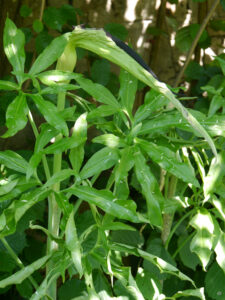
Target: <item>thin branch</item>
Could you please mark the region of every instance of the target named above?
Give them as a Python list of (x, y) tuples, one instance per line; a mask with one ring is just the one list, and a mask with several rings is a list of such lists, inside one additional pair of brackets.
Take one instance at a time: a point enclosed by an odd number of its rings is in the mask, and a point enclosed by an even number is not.
[(187, 55), (186, 61), (185, 62), (176, 79), (174, 85), (174, 87), (177, 87), (179, 84), (183, 76), (185, 70), (191, 59), (193, 53), (201, 36), (201, 35), (206, 27), (207, 24), (211, 17), (213, 13), (220, 1), (221, 0), (215, 0), (210, 9), (208, 13), (200, 27), (198, 32), (195, 38)]

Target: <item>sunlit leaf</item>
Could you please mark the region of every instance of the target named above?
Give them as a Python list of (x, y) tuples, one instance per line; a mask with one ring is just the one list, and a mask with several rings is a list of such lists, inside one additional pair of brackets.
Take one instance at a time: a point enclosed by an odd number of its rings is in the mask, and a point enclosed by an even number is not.
[(196, 229), (196, 233), (191, 242), (190, 247), (191, 251), (197, 254), (202, 264), (204, 270), (205, 270), (208, 263), (211, 255), (212, 253), (213, 242), (214, 236), (213, 238), (214, 231), (215, 229), (213, 220), (210, 214), (206, 209), (202, 208), (202, 209), (198, 211), (196, 215), (191, 219), (190, 224), (192, 226)]
[(218, 186), (221, 182), (225, 174), (225, 152), (223, 151), (218, 154), (217, 158), (214, 158), (211, 163), (210, 168), (206, 177), (205, 176), (204, 185), (204, 192), (205, 196), (206, 196), (216, 190), (217, 184)]
[(66, 35), (61, 35), (53, 40), (48, 47), (44, 49), (44, 50), (37, 58), (31, 68), (29, 72), (30, 75), (34, 75), (41, 72), (50, 66), (60, 57), (64, 50), (67, 44), (67, 39)]
[[(5, 25), (3, 38), (4, 46), (4, 50), (7, 57), (9, 61), (13, 67), (14, 71), (23, 73), (24, 70), (25, 56), (24, 46), (25, 42), (25, 37), (22, 31), (18, 29), (17, 28), (13, 22), (8, 18), (7, 17)], [(22, 79), (22, 76), (17, 74), (17, 78), (20, 83)]]
[(204, 288), (199, 288), (201, 289), (194, 289), (190, 290), (192, 289), (177, 292), (173, 297), (176, 299), (182, 297), (188, 297), (193, 296), (201, 299), (203, 300), (207, 299), (205, 298), (204, 289)]
[(225, 273), (225, 233), (223, 232), (221, 232), (218, 243), (217, 244), (215, 248), (216, 258), (218, 264)]
[(8, 130), (3, 136), (4, 138), (9, 137), (14, 135), (19, 131), (25, 127), (27, 123), (28, 106), (27, 105), (26, 98), (25, 94), (21, 93), (9, 104), (9, 105), (6, 112), (6, 125), (8, 129)]

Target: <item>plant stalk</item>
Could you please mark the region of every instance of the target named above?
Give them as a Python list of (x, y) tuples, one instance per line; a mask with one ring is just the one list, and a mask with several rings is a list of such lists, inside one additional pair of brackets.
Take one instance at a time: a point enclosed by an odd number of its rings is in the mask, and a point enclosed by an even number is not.
[[(54, 193), (60, 193), (60, 183), (57, 183), (52, 186), (52, 190), (54, 191), (48, 201), (48, 230), (52, 235), (57, 237), (59, 234), (61, 211), (56, 201)], [(76, 52), (73, 46), (68, 43), (64, 50), (64, 51), (60, 58), (58, 59), (56, 67), (57, 70), (66, 71), (70, 71), (72, 72), (76, 64), (77, 57)], [(54, 154), (53, 163), (53, 175), (57, 173), (61, 170), (62, 160), (62, 153)], [(57, 279), (53, 280), (48, 289), (48, 294), (51, 299), (56, 300), (57, 298)], [(65, 102), (66, 94), (67, 93), (63, 92), (58, 94), (57, 103), (57, 107), (58, 111), (63, 111), (65, 107)], [(48, 236), (47, 245), (47, 254), (49, 254), (53, 251), (57, 251), (58, 247), (58, 244)], [(54, 263), (51, 259), (46, 266), (46, 276), (50, 273), (54, 267)], [(64, 137), (60, 133), (55, 139), (55, 141), (59, 141)]]

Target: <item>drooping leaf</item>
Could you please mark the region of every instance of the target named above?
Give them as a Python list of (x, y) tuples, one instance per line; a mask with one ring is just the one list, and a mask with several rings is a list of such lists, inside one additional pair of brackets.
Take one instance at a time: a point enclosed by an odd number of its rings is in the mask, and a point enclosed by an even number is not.
[(53, 40), (47, 48), (45, 48), (43, 52), (38, 56), (31, 68), (29, 72), (30, 75), (34, 75), (41, 72), (46, 69), (50, 66), (60, 57), (64, 50), (67, 44), (68, 40), (66, 35), (61, 35)]
[(60, 115), (55, 105), (48, 101), (44, 100), (42, 96), (39, 94), (32, 94), (30, 95), (40, 111), (50, 125), (56, 128), (60, 132), (66, 136), (68, 136), (68, 128), (66, 123)]
[(2, 137), (6, 138), (14, 135), (19, 131), (25, 127), (27, 123), (27, 115), (29, 110), (27, 105), (26, 98), (25, 94), (21, 93), (9, 104), (9, 105), (6, 112), (6, 125), (8, 129), (8, 130)]
[(213, 220), (210, 214), (206, 209), (202, 208), (202, 209), (198, 211), (196, 215), (191, 219), (190, 224), (192, 226), (196, 229), (196, 233), (191, 242), (190, 247), (191, 251), (197, 254), (202, 264), (204, 270), (205, 270), (210, 258), (212, 251), (214, 237), (213, 236), (215, 228)]
[[(7, 17), (5, 25), (3, 41), (4, 43), (4, 50), (7, 57), (9, 61), (13, 67), (14, 71), (23, 73), (24, 70), (25, 56), (24, 46), (25, 42), (25, 37), (22, 31), (18, 29), (17, 28), (13, 22), (8, 18)], [(18, 80), (20, 84), (22, 80), (22, 75), (17, 75), (17, 80)]]

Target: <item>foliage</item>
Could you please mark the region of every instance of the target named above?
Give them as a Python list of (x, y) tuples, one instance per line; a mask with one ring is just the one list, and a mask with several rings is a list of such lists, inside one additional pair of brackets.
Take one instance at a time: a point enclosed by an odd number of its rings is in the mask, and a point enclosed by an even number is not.
[[(171, 92), (167, 86), (154, 78), (129, 56), (108, 39), (102, 30), (77, 29), (70, 33), (64, 33), (64, 26), (71, 23), (78, 12), (66, 5), (61, 8), (48, 8), (45, 12), (43, 22), (35, 21), (33, 27), (39, 38), (46, 41), (37, 49), (38, 55), (31, 67), (27, 62), (27, 54), (24, 50), (26, 39), (24, 34), (10, 19), (6, 20), (4, 35), (4, 51), (13, 69), (13, 80), (0, 80), (1, 95), (10, 94), (12, 99), (7, 106), (5, 117), (7, 130), (2, 137), (12, 137), (29, 122), (34, 132), (35, 142), (32, 152), (17, 152), (10, 150), (0, 152), (1, 175), (0, 180), (0, 254), (3, 259), (0, 265), (0, 294), (9, 293), (9, 287), (15, 285), (14, 294), (19, 295), (24, 299), (56, 299), (56, 285), (58, 281), (58, 299), (207, 299), (224, 299), (225, 238), (224, 227), (225, 215), (224, 192), (224, 89), (225, 61), (222, 56), (215, 59), (218, 73), (213, 77), (199, 66), (195, 66), (197, 73), (190, 67), (186, 74), (190, 77), (206, 75), (208, 80), (200, 89), (208, 94), (208, 106), (204, 110), (184, 108)], [(100, 56), (94, 59), (90, 78), (73, 72), (77, 60), (76, 47), (86, 49)], [(138, 80), (153, 88), (145, 95), (144, 103), (134, 111), (135, 96), (138, 90)], [(108, 60), (120, 65), (119, 90), (109, 87), (112, 78), (110, 73)], [(63, 32), (58, 38), (47, 38), (47, 27)], [(118, 30), (119, 37), (125, 37), (126, 31), (109, 23), (107, 31)], [(33, 113), (38, 112), (45, 120), (39, 127), (35, 124)], [(23, 6), (20, 13), (24, 17), (30, 14), (29, 7)], [(195, 38), (196, 27), (186, 30), (190, 38)], [(166, 218), (174, 216), (171, 227), (165, 222)], [(48, 70), (56, 62), (56, 70)], [(167, 105), (170, 101), (175, 105), (172, 109)], [(165, 240), (161, 237), (166, 231), (167, 235)], [(44, 277), (42, 269), (47, 270)], [(88, 136), (92, 130), (92, 139)], [(106, 76), (101, 76), (106, 69)], [(78, 60), (81, 53), (78, 49)]]

